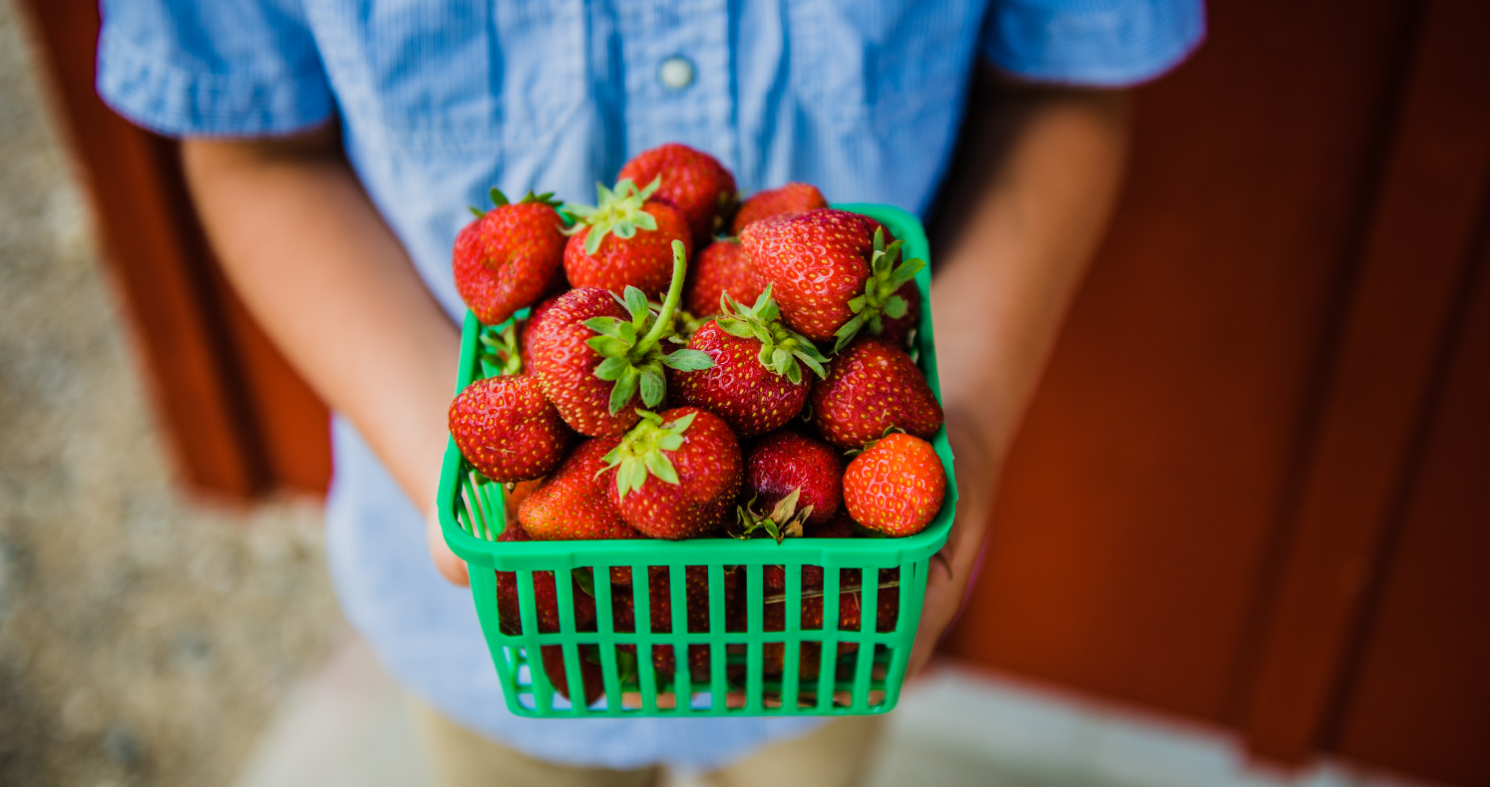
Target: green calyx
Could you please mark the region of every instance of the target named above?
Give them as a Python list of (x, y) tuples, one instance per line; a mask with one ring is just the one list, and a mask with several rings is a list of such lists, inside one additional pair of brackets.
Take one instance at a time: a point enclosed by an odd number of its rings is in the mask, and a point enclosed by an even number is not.
[(664, 427), (661, 415), (649, 411), (637, 410), (642, 419), (622, 440), (620, 444), (603, 458), (607, 465), (606, 469), (617, 468), (617, 487), (621, 500), (631, 491), (640, 491), (650, 474), (667, 483), (676, 485), (680, 483), (676, 470), (666, 452), (674, 452), (682, 447), (684, 434), (694, 421), (696, 414), (690, 413)]
[(872, 334), (878, 335), (883, 329), (882, 317), (897, 319), (905, 316), (909, 307), (904, 298), (894, 294), (926, 265), (921, 259), (911, 259), (899, 263), (902, 241), (896, 240), (887, 247), (884, 243), (884, 233), (882, 228), (875, 230), (869, 277), (865, 284), (864, 291), (848, 303), (854, 316), (835, 332), (836, 340), (834, 352), (838, 352), (854, 338), (866, 325)]
[(661, 180), (659, 176), (640, 190), (630, 178), (619, 181), (613, 191), (597, 182), (598, 204), (594, 206), (574, 203), (564, 203), (559, 209), (576, 220), (574, 225), (565, 230), (565, 234), (574, 234), (585, 228), (589, 229), (585, 244), (585, 253), (594, 255), (606, 234), (612, 234), (621, 239), (633, 238), (638, 230), (657, 230), (656, 218), (643, 209), (644, 204), (659, 188)]
[(611, 416), (619, 413), (639, 390), (643, 404), (649, 409), (658, 406), (664, 398), (666, 385), (664, 365), (684, 372), (712, 368), (713, 360), (706, 354), (698, 350), (678, 349), (664, 354), (661, 341), (676, 334), (674, 317), (681, 295), (686, 269), (686, 257), (682, 243), (675, 240), (672, 245), (674, 257), (673, 277), (666, 298), (657, 312), (653, 312), (645, 294), (637, 287), (627, 286), (623, 298), (617, 298), (632, 316), (629, 321), (611, 317), (595, 317), (582, 323), (597, 334), (586, 343), (603, 359), (594, 371), (595, 377), (613, 383), (608, 406)]
[(516, 321), (510, 321), (497, 333), (482, 331), (479, 335), (481, 360), (497, 368), (499, 375), (520, 375), (524, 367), (517, 334)]
[(732, 535), (741, 540), (748, 540), (760, 531), (771, 537), (779, 544), (787, 537), (802, 537), (805, 523), (814, 508), (810, 505), (797, 509), (801, 488), (798, 487), (777, 503), (769, 513), (763, 514), (753, 509), (756, 498), (752, 498), (746, 506), (737, 507), (737, 518), (741, 531)]
[[(561, 202), (553, 198), (554, 194), (550, 192), (536, 195), (530, 190), (517, 204), (541, 203), (557, 209), (561, 207)], [(494, 186), (489, 193), (494, 209), (512, 204), (505, 194)], [(470, 205), (469, 210), (479, 218), (484, 216), (487, 212)]]
[(827, 377), (823, 365), (829, 361), (808, 338), (792, 330), (779, 320), (779, 307), (771, 296), (769, 285), (751, 307), (745, 307), (726, 292), (721, 294), (721, 316), (715, 320), (721, 329), (738, 338), (754, 338), (762, 344), (759, 356), (761, 364), (776, 374), (784, 376), (794, 384), (799, 384), (802, 379), (801, 365), (805, 365), (822, 378)]

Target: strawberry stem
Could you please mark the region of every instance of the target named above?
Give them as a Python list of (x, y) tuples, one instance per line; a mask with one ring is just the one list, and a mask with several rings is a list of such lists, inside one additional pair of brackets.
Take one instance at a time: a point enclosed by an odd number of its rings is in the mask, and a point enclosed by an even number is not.
[(672, 240), (673, 258), (673, 271), (669, 290), (651, 329), (636, 346), (635, 353), (638, 357), (643, 356), (663, 338), (664, 334), (673, 331), (672, 317), (680, 300), (686, 272), (686, 256), (683, 244), (678, 240)]

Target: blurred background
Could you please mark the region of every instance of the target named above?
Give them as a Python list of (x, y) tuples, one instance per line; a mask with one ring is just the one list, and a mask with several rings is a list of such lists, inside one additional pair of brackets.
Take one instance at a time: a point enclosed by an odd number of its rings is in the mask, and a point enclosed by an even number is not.
[[(1124, 197), (1004, 475), (981, 584), (933, 673), (907, 689), (874, 783), (1017, 785), (1490, 785), (1490, 46), (1490, 5), (1478, 0), (1360, 0), (1350, 3), (1218, 0), (1209, 4), (1211, 39), (1179, 72), (1138, 91), (1135, 148)], [(338, 615), (321, 556), (319, 507), (329, 468), (324, 408), (275, 353), (224, 285), (185, 198), (172, 145), (114, 117), (92, 92), (96, 11), (89, 0), (0, 0), (0, 785), (419, 785), (425, 777), (400, 694)]]

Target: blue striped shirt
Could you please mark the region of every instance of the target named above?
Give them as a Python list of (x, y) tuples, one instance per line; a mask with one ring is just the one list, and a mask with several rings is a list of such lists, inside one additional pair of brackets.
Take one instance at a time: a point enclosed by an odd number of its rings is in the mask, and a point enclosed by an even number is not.
[[(454, 319), (465, 310), (453, 286), (449, 259), (454, 237), (493, 184), (510, 194), (553, 190), (563, 199), (590, 201), (596, 180), (611, 180), (626, 158), (663, 142), (678, 141), (710, 152), (733, 171), (743, 194), (797, 180), (816, 184), (831, 201), (882, 202), (924, 213), (942, 179), (958, 132), (973, 68), (980, 58), (1025, 80), (1122, 87), (1154, 78), (1181, 62), (1205, 36), (1202, 0), (875, 0), (632, 2), (596, 0), (231, 0), (104, 0), (97, 88), (111, 107), (143, 126), (174, 137), (285, 135), (339, 116), (349, 162), (438, 301)], [(343, 609), (398, 679), (447, 715), (532, 756), (577, 764), (634, 767), (661, 761), (695, 769), (721, 765), (775, 738), (799, 734), (816, 721), (781, 719), (532, 721), (508, 715), (468, 592), (440, 580), (426, 553), (421, 518), (355, 430), (339, 418), (332, 423), (336, 473), (327, 508), (329, 562)]]

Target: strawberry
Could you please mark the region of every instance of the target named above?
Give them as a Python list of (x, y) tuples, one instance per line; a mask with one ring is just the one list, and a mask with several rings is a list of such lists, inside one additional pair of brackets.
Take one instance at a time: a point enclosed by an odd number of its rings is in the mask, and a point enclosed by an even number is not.
[(793, 182), (779, 188), (760, 192), (744, 201), (734, 219), (732, 229), (734, 235), (739, 235), (744, 227), (753, 222), (785, 213), (804, 213), (814, 210), (828, 207), (828, 203), (817, 188), (809, 184)]
[[(533, 592), (538, 630), (542, 634), (559, 632), (561, 623), (554, 573), (550, 571), (533, 572)], [(497, 571), (496, 576), (499, 628), (506, 634), (515, 636), (523, 634), (523, 625), (521, 620), (516, 572)], [(595, 631), (596, 609), (593, 598), (584, 592), (579, 583), (575, 582), (572, 592), (575, 631)], [(532, 541), (530, 535), (519, 526), (508, 525), (497, 538), (500, 543)]]
[(667, 290), (671, 271), (671, 247), (674, 242), (683, 242), (686, 256), (692, 255), (693, 241), (684, 214), (671, 203), (649, 199), (659, 186), (655, 181), (639, 190), (633, 181), (622, 179), (613, 191), (599, 185), (599, 206), (592, 206), (566, 203), (561, 210), (577, 218), (576, 223), (565, 231), (570, 237), (563, 253), (563, 266), (569, 282), (575, 287), (599, 287), (618, 293), (633, 285), (652, 298)]
[[(799, 628), (804, 631), (823, 630), (826, 615), (822, 569), (811, 576), (804, 566)], [(862, 613), (859, 594), (843, 589), (855, 587), (850, 570), (841, 570), (840, 581), (838, 631), (858, 631)], [(781, 589), (774, 591), (767, 585), (767, 602), (763, 607), (763, 630), (767, 632), (784, 631), (787, 612), (784, 598), (785, 586), (783, 577)], [(813, 680), (819, 675), (822, 649), (821, 643), (809, 641), (800, 644), (799, 677)], [(766, 674), (778, 674), (784, 670), (785, 644), (779, 643), (765, 643), (763, 647), (763, 667)], [(858, 649), (856, 643), (839, 643), (836, 653), (839, 658)]]
[[(579, 645), (578, 650), (585, 706), (592, 705), (604, 695), (604, 674), (599, 662), (598, 646), (593, 645)], [(558, 694), (568, 700), (571, 696), (562, 647), (557, 645), (540, 646), (541, 660), (544, 672)]]
[(704, 408), (722, 417), (740, 439), (779, 429), (801, 412), (812, 383), (801, 367), (805, 365), (821, 378), (827, 358), (817, 351), (813, 343), (780, 323), (778, 309), (768, 290), (748, 309), (726, 295), (725, 314), (700, 326), (688, 342), (688, 348), (705, 354), (713, 363), (709, 369), (674, 372), (671, 377), (676, 398), (682, 404)]
[(939, 458), (930, 443), (908, 434), (893, 433), (873, 443), (849, 463), (843, 478), (845, 504), (851, 516), (864, 527), (892, 536), (909, 536), (924, 530), (940, 509), (945, 492), (946, 476)]
[(609, 495), (629, 524), (652, 538), (677, 539), (707, 535), (719, 529), (739, 490), (742, 472), (741, 452), (737, 440), (725, 422), (714, 414), (692, 407), (680, 407), (660, 413), (641, 412), (641, 421), (605, 459), (611, 468), (606, 474)]
[(884, 228), (870, 217), (832, 209), (783, 214), (748, 224), (742, 231), (742, 243), (763, 280), (773, 287), (786, 323), (814, 341), (835, 340), (835, 352), (845, 346), (864, 327), (877, 334), (883, 329), (883, 317), (898, 318), (906, 315), (907, 303), (896, 292), (926, 264), (917, 258), (898, 264), (901, 241), (886, 244)]
[(754, 303), (765, 288), (739, 241), (735, 238), (712, 242), (694, 260), (684, 301), (687, 309), (692, 314), (700, 317), (721, 313), (721, 296), (727, 293), (741, 303)]
[(547, 474), (559, 464), (572, 435), (555, 408), (544, 396), (536, 379), (526, 376), (502, 376), (479, 379), (468, 386), (452, 402), (448, 415), (449, 429), (462, 455), (488, 480), (504, 483), (530, 480)]
[(883, 341), (865, 337), (857, 340), (834, 359), (826, 379), (815, 385), (811, 395), (814, 421), (820, 434), (830, 443), (844, 449), (857, 449), (882, 436), (888, 428), (895, 427), (922, 438), (930, 439), (943, 423), (943, 412), (921, 371), (904, 351)]
[(806, 518), (806, 525), (822, 525), (833, 520), (841, 507), (843, 462), (838, 451), (823, 443), (793, 431), (781, 431), (766, 435), (749, 447), (746, 453), (745, 494), (754, 496), (763, 509), (773, 508), (795, 490), (800, 494), (796, 504), (801, 510), (811, 509)]
[(674, 317), (680, 297), (686, 263), (684, 244), (674, 240), (674, 276), (665, 301), (654, 316), (643, 292), (633, 286), (626, 289), (624, 310), (609, 291), (598, 288), (579, 288), (563, 294), (528, 331), (528, 362), (546, 394), (567, 423), (581, 433), (593, 437), (619, 435), (636, 423), (638, 417), (632, 406), (638, 396), (645, 407), (659, 407), (667, 391), (663, 366), (684, 370), (706, 369), (713, 364), (705, 354), (684, 349), (664, 353), (661, 341), (674, 335)]
[(555, 295), (544, 300), (533, 307), (528, 318), (524, 321), (519, 321), (517, 333), (523, 373), (531, 372), (531, 364), (526, 361), (532, 356), (531, 339), (533, 329), (558, 300), (561, 295)]
[(517, 310), (537, 300), (559, 282), (565, 246), (562, 223), (551, 194), (534, 196), (530, 191), (519, 203), (512, 204), (495, 188), (490, 191), (495, 207), (485, 213), (473, 208), (478, 218), (469, 224), (457, 235), (453, 255), (453, 271), (456, 288), (467, 305), (482, 323), (495, 326), (505, 321)]
[[(708, 569), (704, 566), (687, 566), (684, 572), (687, 631), (691, 633), (705, 633), (709, 632), (710, 614)], [(668, 566), (651, 566), (648, 570), (648, 605), (651, 632), (668, 633), (673, 631), (671, 587)], [(628, 584), (613, 589), (613, 630), (622, 633), (635, 633), (636, 625), (633, 588)], [(710, 647), (706, 645), (690, 645), (688, 649), (690, 672), (695, 680), (707, 679), (710, 672)], [(738, 605), (740, 581), (744, 573), (727, 567), (723, 575), (724, 609), (729, 610)], [(675, 649), (669, 646), (655, 646), (652, 652), (653, 665), (658, 669), (670, 674), (676, 667)], [(721, 620), (718, 625), (725, 630), (732, 631), (744, 629)]]
[(621, 441), (619, 437), (590, 439), (576, 448), (563, 462), (558, 471), (524, 501), (519, 510), (519, 518), (525, 530), (536, 540), (619, 539), (640, 538), (641, 534), (626, 524), (606, 493), (605, 483), (597, 475), (606, 468), (603, 458)]
[(661, 180), (655, 195), (677, 206), (687, 216), (687, 222), (694, 239), (701, 244), (706, 242), (725, 225), (725, 220), (738, 198), (735, 181), (731, 173), (710, 155), (678, 143), (668, 143), (641, 153), (626, 163), (617, 175), (618, 179), (629, 179), (635, 183), (649, 183)]

